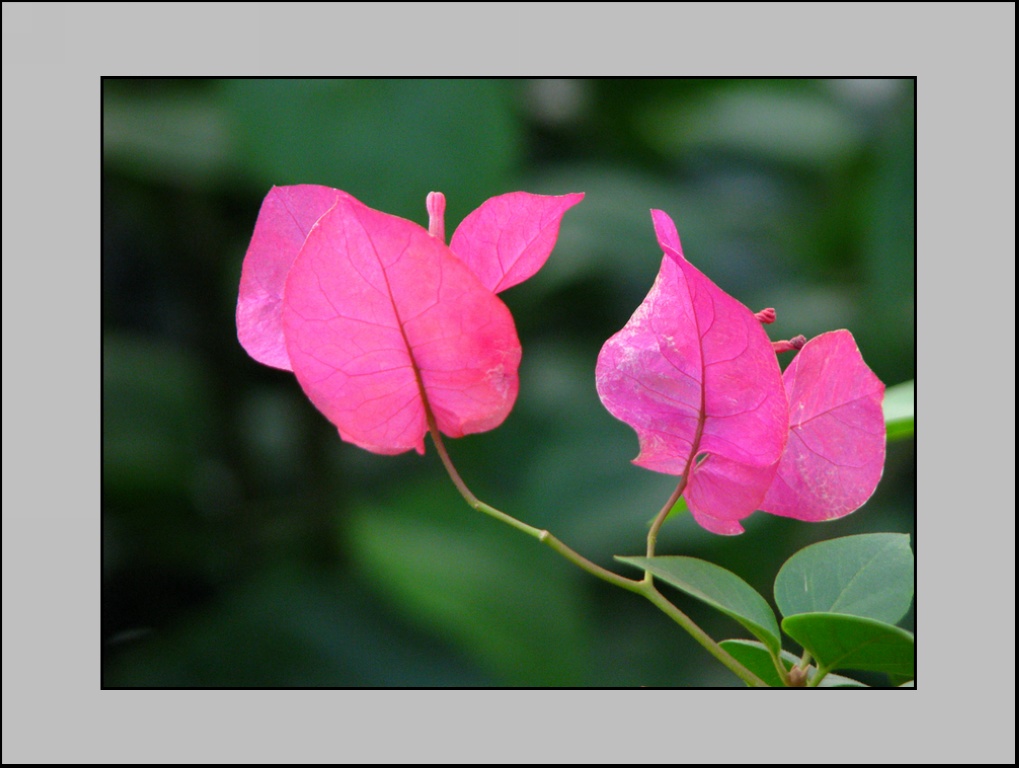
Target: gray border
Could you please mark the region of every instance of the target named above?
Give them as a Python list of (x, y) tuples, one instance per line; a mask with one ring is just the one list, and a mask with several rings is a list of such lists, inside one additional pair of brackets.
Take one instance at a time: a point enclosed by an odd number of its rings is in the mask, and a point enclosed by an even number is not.
[[(422, 4), (118, 4), (3, 3), (3, 762), (239, 761), (422, 762), (730, 762), (1014, 762), (1014, 437), (994, 435), (981, 425), (1014, 426), (1015, 4), (587, 4)], [(602, 692), (158, 692), (100, 691), (98, 669), (100, 439), (99, 270), (99, 77), (103, 75), (404, 75), (918, 75), (918, 358), (924, 373), (918, 389), (922, 467), (918, 483), (921, 687), (915, 692), (866, 693), (868, 700), (829, 693), (822, 704), (793, 693), (765, 702), (754, 695), (719, 691)], [(941, 595), (972, 596), (970, 616), (939, 615)], [(993, 641), (979, 646), (966, 635), (970, 627)], [(992, 654), (1004, 650), (1005, 662), (995, 667)]]

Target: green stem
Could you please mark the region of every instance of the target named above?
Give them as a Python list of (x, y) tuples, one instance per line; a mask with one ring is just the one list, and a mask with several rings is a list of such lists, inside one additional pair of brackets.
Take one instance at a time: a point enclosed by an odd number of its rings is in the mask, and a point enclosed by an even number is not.
[(452, 462), (446, 450), (438, 429), (433, 427), (430, 432), (439, 455), (452, 481), (469, 506), (513, 527), (531, 536), (540, 540), (546, 532), (529, 525), (479, 500), (465, 484)]
[(813, 678), (808, 683), (808, 687), (818, 687), (822, 681), (829, 673), (829, 669), (824, 669), (818, 666), (817, 671)]
[(654, 557), (655, 549), (658, 533), (669, 513), (681, 497), (686, 485), (686, 475), (681, 477), (676, 488), (671, 495), (654, 520), (650, 528), (647, 540), (647, 558)]
[[(452, 481), (469, 506), (517, 529), (533, 537), (585, 571), (610, 584), (643, 596), (681, 626), (710, 653), (738, 677), (752, 687), (767, 687), (766, 683), (741, 664), (723, 649), (684, 613), (661, 594), (654, 586), (648, 573), (643, 580), (625, 578), (587, 559), (566, 545), (548, 531), (531, 526), (479, 500), (463, 481), (448, 454), (432, 414), (426, 410), (431, 435), (438, 454)], [(665, 517), (682, 492), (686, 484), (681, 480), (676, 490), (651, 527), (655, 537)], [(649, 556), (653, 556), (654, 538), (649, 534)]]
[(640, 581), (628, 579), (604, 568), (589, 560), (567, 546), (548, 531), (531, 526), (483, 502), (475, 496), (465, 484), (452, 462), (445, 447), (440, 433), (429, 413), (430, 433), (441, 460), (455, 486), (469, 506), (517, 529), (545, 544), (584, 570), (602, 580), (617, 586), (634, 591), (633, 587), (640, 584)]
[[(684, 629), (713, 656), (751, 687), (769, 687), (766, 683), (729, 654), (684, 613), (669, 601), (651, 585), (647, 585), (644, 589), (639, 590), (645, 597)], [(645, 582), (641, 582), (641, 587), (645, 586)]]
[(769, 648), (769, 652), (780, 678), (783, 682), (784, 685), (789, 686), (790, 680), (789, 672), (786, 668), (781, 659), (781, 651), (777, 655)]

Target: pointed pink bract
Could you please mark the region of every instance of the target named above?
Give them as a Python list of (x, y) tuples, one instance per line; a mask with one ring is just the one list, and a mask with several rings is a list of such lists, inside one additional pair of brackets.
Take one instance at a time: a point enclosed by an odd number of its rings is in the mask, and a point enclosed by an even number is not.
[(633, 463), (659, 472), (688, 475), (687, 501), (696, 519), (707, 528), (723, 534), (743, 531), (737, 521), (753, 513), (764, 497), (785, 444), (788, 422), (787, 404), (780, 370), (769, 339), (750, 310), (723, 292), (684, 258), (674, 223), (662, 211), (651, 212), (659, 242), (665, 254), (655, 285), (625, 327), (602, 346), (596, 370), (597, 390), (608, 411), (637, 430), (641, 451)]
[(312, 402), (336, 425), (343, 439), (377, 453), (393, 454), (412, 449), (424, 452), (423, 437), (427, 430), (426, 401), (443, 433), (453, 438), (498, 427), (511, 410), (518, 390), (517, 372), (521, 351), (509, 310), (439, 241), (417, 224), (371, 209), (351, 199), (340, 198), (313, 228), (286, 279), (283, 324), (287, 350), (295, 375)]
[(824, 333), (806, 343), (785, 371), (784, 378), (790, 404), (790, 436), (775, 479), (761, 507), (765, 512), (807, 521), (820, 521), (841, 517), (854, 511), (871, 497), (882, 475), (885, 457), (886, 429), (882, 406), (884, 385), (864, 362), (851, 333), (845, 330)]
[(543, 266), (555, 246), (561, 220), (566, 211), (584, 198), (583, 193), (552, 196), (515, 192), (491, 198), (467, 216), (456, 230), (450, 242), (450, 248), (468, 267), (489, 290), (498, 293), (529, 278)]
[(252, 238), (243, 263), (236, 314), (238, 337), (241, 344), (254, 359), (264, 364), (286, 370), (292, 369), (284, 341), (282, 322), (282, 304), (284, 285), (289, 271), (313, 225), (341, 197), (354, 200), (339, 190), (317, 185), (298, 185), (272, 188), (264, 200), (259, 213)]

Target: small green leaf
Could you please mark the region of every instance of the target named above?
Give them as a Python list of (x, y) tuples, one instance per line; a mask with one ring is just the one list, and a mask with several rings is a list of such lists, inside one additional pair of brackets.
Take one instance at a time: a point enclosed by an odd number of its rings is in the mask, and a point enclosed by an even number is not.
[[(770, 686), (783, 688), (784, 684), (780, 678), (769, 649), (759, 642), (741, 639), (732, 639), (719, 642), (721, 647)], [(837, 674), (828, 674), (817, 687), (869, 687), (862, 683)], [(800, 662), (795, 655), (783, 650), (781, 656), (784, 667), (788, 670)], [(816, 666), (809, 666), (808, 671), (808, 682), (817, 674)]]
[(911, 380), (886, 389), (883, 403), (883, 407), (886, 423), (887, 437), (889, 441), (907, 438), (914, 435), (915, 387), (915, 381)]
[(771, 608), (763, 597), (740, 577), (717, 565), (693, 557), (671, 556), (649, 558), (643, 557), (617, 557), (617, 560), (647, 571), (663, 581), (702, 601), (733, 618), (776, 653), (780, 652), (781, 642), (777, 621)]
[[(771, 687), (784, 687), (770, 651), (764, 644), (754, 641), (738, 639), (723, 640), (718, 644), (743, 665)], [(788, 662), (787, 654), (783, 652), (783, 662)], [(791, 667), (791, 663), (785, 663), (786, 670)]]
[(781, 629), (808, 650), (823, 670), (848, 669), (880, 672), (912, 679), (915, 673), (915, 643), (913, 634), (892, 625), (870, 619), (832, 613), (805, 613), (784, 618)]
[(853, 615), (893, 624), (901, 620), (908, 610), (912, 601), (914, 584), (914, 561), (907, 534), (878, 533), (850, 536), (813, 544), (794, 554), (780, 569), (775, 582), (775, 601), (784, 617), (806, 613), (827, 612)]

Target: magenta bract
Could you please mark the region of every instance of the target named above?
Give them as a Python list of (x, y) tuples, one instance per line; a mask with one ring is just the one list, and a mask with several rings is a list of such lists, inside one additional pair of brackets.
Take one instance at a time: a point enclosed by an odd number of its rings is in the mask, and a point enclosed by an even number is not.
[[(515, 193), (499, 222), (489, 222), (477, 230), (486, 242), (473, 242), (470, 227), (461, 241), (470, 245), (471, 268), (438, 238), (412, 222), (371, 209), (342, 191), (308, 185), (273, 189), (264, 201), (243, 268), (237, 311), (238, 337), (255, 360), (293, 371), (309, 398), (337, 427), (342, 439), (377, 453), (423, 452), (429, 412), (443, 434), (453, 437), (490, 430), (504, 421), (517, 398), (520, 346), (509, 310), (472, 270), (486, 264), (486, 275), (505, 274), (524, 261), (533, 275), (553, 248), (561, 215), (583, 195), (560, 198)], [(442, 199), (438, 194), (429, 204), (434, 232), (442, 232)]]
[(788, 412), (780, 369), (766, 332), (750, 310), (722, 291), (684, 258), (674, 224), (662, 211), (651, 212), (664, 257), (654, 287), (623, 329), (607, 341), (599, 355), (596, 373), (597, 390), (607, 410), (637, 430), (641, 451), (634, 463), (649, 469), (688, 477), (686, 500), (695, 518), (702, 526), (719, 533), (740, 533), (739, 521), (760, 507), (786, 443)]
[(820, 521), (841, 517), (859, 508), (873, 493), (882, 475), (885, 458), (886, 430), (882, 407), (885, 386), (864, 362), (851, 333), (845, 329), (823, 334), (807, 342), (785, 370), (784, 380), (790, 403), (790, 433), (786, 449), (777, 469), (777, 475), (760, 509), (770, 513), (810, 521)]
[(450, 241), (450, 248), (474, 273), (489, 290), (498, 293), (529, 278), (543, 266), (555, 245), (564, 212), (584, 199), (582, 192), (560, 196), (547, 196), (516, 192), (491, 198), (467, 216), (455, 231)]
[(236, 316), (239, 341), (254, 359), (267, 365), (287, 370), (292, 370), (286, 349), (282, 326), (283, 292), (287, 276), (311, 229), (321, 216), (332, 207), (341, 196), (350, 197), (339, 190), (317, 185), (297, 185), (272, 188), (264, 200), (258, 216), (251, 242), (243, 263)]
[(744, 531), (739, 521), (759, 509), (804, 520), (830, 519), (854, 510), (870, 496), (879, 480), (884, 457), (883, 386), (864, 364), (848, 331), (826, 334), (806, 344), (799, 353), (805, 362), (792, 365), (783, 378), (773, 347), (760, 322), (749, 309), (725, 293), (684, 258), (675, 225), (663, 211), (652, 211), (653, 221), (664, 256), (654, 287), (623, 329), (607, 341), (599, 356), (595, 379), (602, 402), (610, 412), (636, 430), (641, 450), (634, 463), (652, 470), (686, 477), (685, 498), (695, 520), (710, 532), (733, 535)]

